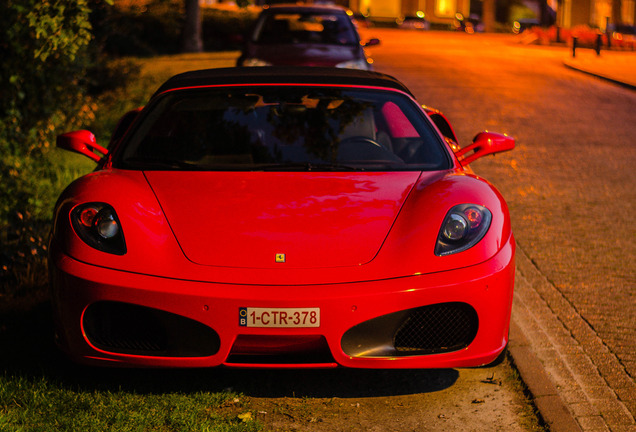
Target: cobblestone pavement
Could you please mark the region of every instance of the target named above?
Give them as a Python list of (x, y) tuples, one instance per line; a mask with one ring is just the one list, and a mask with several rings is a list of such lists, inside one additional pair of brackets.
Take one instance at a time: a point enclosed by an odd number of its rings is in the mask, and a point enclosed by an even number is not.
[[(635, 431), (634, 418), (628, 407), (636, 393), (636, 386), (615, 355), (607, 347), (591, 326), (580, 316), (569, 302), (539, 270), (521, 249), (517, 255), (517, 278), (513, 312), (513, 326), (511, 333), (510, 351), (524, 380), (533, 394), (535, 402), (553, 432), (578, 431)], [(539, 363), (541, 371), (533, 367), (536, 358)], [(574, 421), (568, 420), (569, 415)]]

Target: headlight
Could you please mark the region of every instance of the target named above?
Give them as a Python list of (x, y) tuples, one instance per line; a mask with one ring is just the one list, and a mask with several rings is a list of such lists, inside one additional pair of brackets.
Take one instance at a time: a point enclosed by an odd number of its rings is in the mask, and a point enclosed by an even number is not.
[(338, 68), (347, 68), (351, 69), (370, 70), (371, 67), (367, 61), (363, 59), (359, 59), (357, 60), (352, 60), (340, 63), (335, 66)]
[(104, 252), (119, 255), (123, 255), (127, 252), (121, 225), (114, 210), (109, 204), (95, 202), (80, 205), (71, 211), (71, 221), (74, 229), (77, 234), (85, 243), (94, 248)]
[(257, 66), (269, 66), (273, 65), (271, 63), (261, 59), (255, 58), (248, 58), (244, 60), (243, 59), (242, 66), (246, 67)]
[(492, 217), (491, 212), (485, 207), (473, 204), (461, 204), (453, 207), (447, 214), (440, 230), (435, 248), (435, 255), (442, 256), (460, 252), (469, 249), (480, 241), (489, 229)]

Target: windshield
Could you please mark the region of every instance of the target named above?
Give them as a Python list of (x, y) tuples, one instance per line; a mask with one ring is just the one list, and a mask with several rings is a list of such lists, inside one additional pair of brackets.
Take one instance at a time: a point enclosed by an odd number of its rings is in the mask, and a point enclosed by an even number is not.
[(440, 139), (414, 101), (400, 93), (377, 90), (353, 90), (349, 88), (296, 86), (265, 86), (247, 87), (237, 86), (173, 91), (165, 94), (144, 110), (143, 117), (115, 157), (115, 166), (129, 169), (243, 171), (271, 170), (276, 171), (350, 171), (436, 170), (449, 168), (449, 160)]
[(265, 13), (257, 25), (253, 38), (254, 42), (261, 44), (282, 44), (303, 43), (326, 44), (354, 45), (359, 43), (354, 27), (349, 17), (344, 13), (326, 13), (314, 12), (292, 13)]

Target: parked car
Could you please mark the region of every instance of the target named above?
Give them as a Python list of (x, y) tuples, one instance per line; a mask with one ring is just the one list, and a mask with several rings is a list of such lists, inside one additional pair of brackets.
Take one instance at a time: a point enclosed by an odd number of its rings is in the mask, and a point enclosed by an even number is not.
[(149, 367), (263, 367), (442, 368), (479, 366), (493, 362), (506, 348), (513, 292), (515, 245), (506, 201), (490, 183), (472, 173), (469, 164), (481, 157), (514, 148), (514, 138), (491, 132), (480, 132), (472, 143), (461, 149), (450, 124), (440, 111), (423, 107), (400, 81), (377, 72), (315, 67), (206, 69), (175, 76), (162, 85), (144, 108), (125, 115), (108, 149), (98, 145), (94, 135), (85, 129), (59, 135), (57, 146), (95, 159), (98, 168), (68, 186), (57, 202), (49, 252), (53, 312), (57, 344), (74, 360), (95, 365)]
[(260, 15), (250, 36), (246, 39), (243, 51), (237, 61), (237, 66), (321, 66), (370, 70), (373, 61), (365, 54), (364, 47), (378, 45), (379, 39), (372, 39), (362, 44), (355, 26), (346, 9), (333, 5), (314, 4), (316, 5), (276, 5), (265, 8)]
[(541, 24), (539, 20), (534, 18), (525, 18), (514, 21), (512, 27), (512, 31), (514, 34), (518, 34), (522, 33), (526, 30), (532, 29), (534, 27), (539, 27)]
[(425, 18), (425, 14), (420, 11), (414, 15), (408, 15), (398, 18), (396, 21), (398, 28), (406, 29), (423, 30), (430, 30), (430, 22)]
[(606, 31), (606, 40), (608, 37), (610, 41), (606, 41), (610, 46), (615, 47), (632, 50), (633, 51), (636, 47), (636, 26), (632, 25), (609, 25)]
[(485, 30), (484, 25), (479, 16), (475, 14), (471, 14), (467, 17), (460, 13), (456, 13), (454, 22), (455, 30), (463, 32), (470, 34), (477, 32), (481, 33)]

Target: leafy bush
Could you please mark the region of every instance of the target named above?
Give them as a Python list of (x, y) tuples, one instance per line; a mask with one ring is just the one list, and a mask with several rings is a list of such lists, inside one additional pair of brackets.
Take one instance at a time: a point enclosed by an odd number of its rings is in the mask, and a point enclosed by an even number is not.
[(51, 186), (57, 182), (60, 173), (55, 164), (51, 164), (48, 155), (56, 134), (61, 129), (90, 121), (95, 107), (84, 99), (85, 72), (90, 60), (88, 49), (91, 39), (90, 8), (87, 0), (58, 0), (54, 2), (44, 2), (37, 0), (0, 2), (0, 48), (3, 53), (3, 66), (0, 70), (0, 167), (0, 254), (0, 297), (7, 284), (16, 284), (16, 273), (11, 267), (22, 264), (26, 268), (44, 262), (43, 253), (45, 248), (47, 225), (44, 221), (49, 219), (55, 197), (51, 193)]
[[(92, 164), (68, 157), (60, 158), (51, 150), (56, 135), (67, 130), (89, 127), (106, 140), (120, 114), (145, 99), (124, 84), (139, 76), (139, 66), (127, 60), (112, 61), (112, 55), (146, 55), (177, 51), (183, 18), (182, 0), (156, 0), (142, 9), (120, 10), (112, 6), (112, 0), (0, 1), (0, 48), (4, 64), (0, 72), (0, 224), (0, 299), (32, 293), (46, 285), (46, 248), (52, 208), (62, 188), (76, 177), (93, 168)], [(256, 13), (245, 10), (204, 10), (202, 14), (206, 49), (225, 49), (238, 47), (234, 35), (244, 32), (254, 20)], [(98, 105), (106, 106), (97, 123), (95, 117)]]
[(66, 120), (64, 109), (59, 104), (60, 100), (76, 102), (82, 98), (80, 78), (86, 65), (85, 52), (91, 37), (91, 28), (88, 18), (90, 11), (85, 0), (65, 0), (52, 3), (35, 0), (22, 0), (19, 5), (14, 2), (3, 2), (0, 6), (0, 31), (3, 53), (3, 66), (0, 72), (0, 87), (2, 94), (0, 101), (0, 135), (2, 150), (14, 154), (30, 154), (45, 146), (47, 135), (58, 122)]

